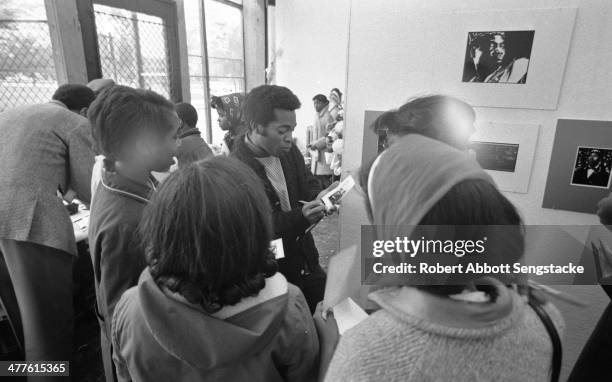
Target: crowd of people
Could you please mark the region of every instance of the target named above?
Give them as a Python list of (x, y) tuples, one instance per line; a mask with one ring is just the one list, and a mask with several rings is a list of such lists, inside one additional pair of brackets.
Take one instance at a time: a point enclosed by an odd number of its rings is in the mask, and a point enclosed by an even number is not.
[[(25, 360), (70, 360), (74, 323), (72, 269), (77, 250), (70, 219), (62, 201), (77, 198), (90, 207), (89, 241), (105, 377), (107, 381), (230, 381), (513, 380), (538, 381), (559, 380), (564, 323), (561, 314), (550, 302), (523, 286), (505, 285), (495, 279), (466, 279), (462, 285), (394, 286), (372, 292), (368, 297), (379, 309), (340, 337), (334, 315), (322, 304), (327, 278), (309, 228), (333, 211), (326, 210), (320, 198), (336, 186), (337, 168), (325, 161), (325, 153), (341, 154), (343, 122), (341, 92), (337, 89), (313, 99), (317, 116), (308, 145), (313, 155), (310, 169), (293, 139), (300, 99), (288, 88), (274, 85), (258, 86), (245, 95), (233, 94), (212, 98), (211, 106), (217, 110), (220, 128), (227, 131), (221, 155), (215, 155), (197, 129), (198, 112), (188, 103), (175, 104), (155, 92), (118, 85), (109, 80), (96, 80), (88, 85), (63, 84), (48, 104), (26, 106), (0, 113), (0, 216), (0, 277), (10, 281), (12, 289), (2, 288), (0, 295), (17, 330)], [(473, 158), (466, 154), (476, 115), (471, 105), (446, 95), (419, 97), (381, 115), (372, 128), (388, 137), (384, 149), (371, 164), (361, 169), (360, 183), (370, 221), (379, 228), (416, 225), (504, 225), (517, 227), (511, 240), (518, 245), (496, 255), (510, 263), (523, 257), (524, 241), (520, 214)], [(610, 374), (603, 365), (591, 366), (609, 352), (610, 307), (571, 376), (576, 380), (593, 380)], [(612, 222), (612, 201), (605, 199), (599, 207), (603, 223)], [(269, 242), (281, 238), (285, 255), (278, 259)]]

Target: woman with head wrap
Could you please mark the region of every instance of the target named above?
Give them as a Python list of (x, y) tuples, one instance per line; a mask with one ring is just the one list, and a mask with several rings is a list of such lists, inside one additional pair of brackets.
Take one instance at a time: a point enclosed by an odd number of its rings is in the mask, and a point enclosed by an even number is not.
[(227, 155), (232, 151), (234, 140), (239, 136), (243, 135), (246, 131), (246, 126), (242, 116), (242, 105), (244, 101), (244, 94), (240, 93), (234, 93), (222, 96), (212, 96), (211, 103), (211, 107), (217, 111), (218, 116), (218, 122), (219, 126), (223, 131), (227, 131), (224, 137), (224, 144), (222, 150), (223, 153)]
[[(415, 285), (407, 278), (395, 278), (393, 286), (371, 293), (368, 297), (381, 308), (344, 334), (338, 343), (325, 377), (327, 381), (401, 380), (405, 381), (442, 380), (464, 381), (485, 380), (514, 380), (549, 381), (553, 353), (550, 336), (535, 310), (525, 298), (496, 279), (473, 274), (461, 274), (426, 285)], [(419, 134), (410, 134), (398, 139), (377, 158), (364, 180), (371, 221), (376, 227), (376, 238), (412, 236), (415, 225), (432, 226), (471, 226), (476, 237), (479, 229), (503, 225), (505, 229), (487, 241), (486, 262), (513, 263), (523, 256), (524, 242), (520, 217), (514, 207), (497, 189), (489, 175), (467, 154), (440, 142)], [(337, 340), (325, 327), (320, 338), (322, 355)], [(549, 303), (542, 308), (551, 316), (555, 326), (561, 330), (563, 322), (559, 312)], [(315, 314), (318, 328), (327, 326), (331, 320), (324, 321)], [(430, 239), (442, 239), (437, 229)], [(497, 243), (492, 252), (488, 245)]]

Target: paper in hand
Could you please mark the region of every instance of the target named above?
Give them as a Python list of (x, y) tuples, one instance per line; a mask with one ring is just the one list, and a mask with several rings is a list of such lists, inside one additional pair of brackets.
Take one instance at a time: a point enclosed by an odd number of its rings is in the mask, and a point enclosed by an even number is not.
[(270, 242), (270, 249), (275, 255), (275, 259), (281, 259), (285, 257), (283, 244), (282, 239), (283, 238), (279, 238)]
[(336, 187), (322, 197), (322, 200), (327, 210), (331, 209), (335, 206), (339, 204), (340, 200), (355, 186), (355, 182), (352, 176), (349, 175)]
[(338, 328), (339, 334), (342, 335), (348, 330), (355, 326), (368, 317), (368, 314), (351, 298), (347, 298), (332, 308), (333, 312)]
[(339, 252), (330, 258), (328, 267), (327, 278), (323, 303), (323, 310), (325, 311), (335, 306), (347, 298), (352, 297), (359, 296), (361, 286), (360, 259), (356, 246), (352, 246)]

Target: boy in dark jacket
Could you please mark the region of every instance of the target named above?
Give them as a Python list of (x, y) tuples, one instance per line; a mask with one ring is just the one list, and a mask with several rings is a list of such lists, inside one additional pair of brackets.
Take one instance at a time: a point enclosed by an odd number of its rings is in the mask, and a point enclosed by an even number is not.
[(182, 126), (179, 131), (179, 145), (177, 153), (178, 166), (181, 168), (189, 164), (206, 158), (213, 155), (212, 151), (202, 137), (200, 131), (197, 127), (198, 117), (197, 111), (191, 104), (183, 102), (176, 104), (176, 111), (182, 122)]
[(151, 175), (151, 171), (165, 172), (172, 165), (177, 146), (177, 133), (180, 123), (172, 103), (154, 92), (122, 86), (115, 86), (103, 91), (92, 104), (88, 112), (96, 143), (105, 156), (102, 176), (91, 210), (89, 233), (89, 241), (94, 271), (98, 317), (100, 321), (102, 355), (107, 382), (116, 380), (112, 359), (110, 336), (111, 318), (116, 304), (124, 291), (137, 284), (138, 278), (145, 266), (144, 256), (134, 239), (142, 212), (155, 188), (155, 182)]

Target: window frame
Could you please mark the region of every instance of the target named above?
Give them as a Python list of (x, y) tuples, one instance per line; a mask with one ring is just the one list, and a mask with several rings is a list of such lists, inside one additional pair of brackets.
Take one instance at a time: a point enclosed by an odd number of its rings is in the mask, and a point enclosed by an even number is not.
[[(207, 140), (210, 144), (214, 144), (213, 139), (213, 132), (212, 115), (210, 105), (211, 99), (210, 84), (211, 78), (209, 69), (210, 67), (206, 26), (206, 11), (205, 2), (208, 0), (198, 0), (198, 3), (200, 11), (200, 18), (201, 44), (203, 67), (202, 73), (205, 80), (204, 92), (206, 112), (206, 120), (207, 124), (206, 129), (206, 134)], [(229, 0), (209, 0), (232, 7), (240, 10), (241, 14), (242, 40), (242, 57), (243, 75), (241, 78), (243, 79), (245, 92), (247, 88), (246, 63), (245, 34), (244, 8), (243, 4), (238, 4)]]

